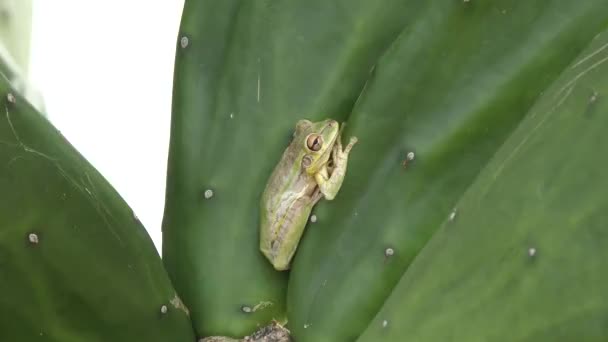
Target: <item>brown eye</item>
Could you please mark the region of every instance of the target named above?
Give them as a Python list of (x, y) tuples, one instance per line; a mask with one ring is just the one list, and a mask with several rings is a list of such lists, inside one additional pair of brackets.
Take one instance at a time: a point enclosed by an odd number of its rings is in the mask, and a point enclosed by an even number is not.
[(312, 151), (318, 151), (322, 148), (323, 140), (321, 136), (316, 134), (311, 134), (307, 139), (306, 143), (308, 148)]

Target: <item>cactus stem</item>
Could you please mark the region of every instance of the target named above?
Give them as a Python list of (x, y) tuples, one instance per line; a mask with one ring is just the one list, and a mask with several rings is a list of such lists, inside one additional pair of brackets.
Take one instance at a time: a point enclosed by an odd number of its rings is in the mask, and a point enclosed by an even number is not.
[(199, 338), (197, 342), (263, 342), (267, 341), (284, 342), (288, 342), (292, 341), (289, 330), (282, 326), (279, 322), (273, 321), (271, 324), (258, 329), (257, 331), (250, 335), (246, 336), (242, 339), (237, 340), (230, 337), (218, 336), (211, 336), (203, 338)]

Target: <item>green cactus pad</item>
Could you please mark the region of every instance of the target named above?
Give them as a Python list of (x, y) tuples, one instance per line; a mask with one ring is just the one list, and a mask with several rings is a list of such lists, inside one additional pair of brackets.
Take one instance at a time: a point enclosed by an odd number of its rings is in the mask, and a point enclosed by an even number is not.
[[(274, 319), (284, 321), (287, 272), (276, 272), (259, 251), (259, 202), (266, 182), (287, 144), (299, 119), (319, 120), (329, 118), (344, 121), (361, 91), (375, 62), (404, 26), (417, 13), (407, 11), (402, 0), (376, 2), (364, 0), (260, 1), (204, 1), (186, 1), (177, 46), (171, 136), (165, 216), (163, 226), (163, 259), (174, 284), (191, 310), (195, 328), (200, 337), (215, 335), (245, 336)], [(382, 17), (382, 26), (376, 23)]]
[(162, 341), (193, 342), (194, 335), (187, 312), (172, 286), (151, 240), (128, 206), (103, 177), (70, 145), (56, 129), (9, 86), (8, 80), (0, 75), (0, 294), (0, 341), (51, 341), (74, 342), (79, 341), (102, 342)]
[(608, 303), (606, 299), (608, 259), (608, 179), (605, 174), (608, 169), (608, 100), (608, 31), (603, 31), (579, 57), (542, 96), (457, 205), (458, 215), (450, 222), (446, 222), (431, 240), (401, 279), (384, 306), (359, 340), (363, 342), (394, 341), (587, 341), (606, 341), (608, 334)]
[(333, 202), (321, 201), (314, 211), (318, 222), (308, 225), (294, 262), (290, 278), (288, 299), (289, 327), (298, 342), (339, 341), (354, 341), (373, 318), (419, 251), (438, 228), (452, 213), (457, 201), (543, 91), (579, 53), (608, 20), (608, 3), (603, 0), (570, 2), (558, 1), (473, 1), (429, 1), (417, 11), (416, 19), (405, 29), (378, 63), (350, 117), (346, 136), (358, 136), (359, 142), (352, 153), (343, 189)]

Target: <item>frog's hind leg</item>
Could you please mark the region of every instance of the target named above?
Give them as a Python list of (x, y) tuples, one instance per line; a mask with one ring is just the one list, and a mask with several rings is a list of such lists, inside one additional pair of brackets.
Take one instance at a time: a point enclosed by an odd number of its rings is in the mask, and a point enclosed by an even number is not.
[(323, 198), (323, 194), (320, 189), (320, 188), (317, 187), (311, 196), (312, 202), (312, 206), (316, 205), (316, 204), (319, 200)]

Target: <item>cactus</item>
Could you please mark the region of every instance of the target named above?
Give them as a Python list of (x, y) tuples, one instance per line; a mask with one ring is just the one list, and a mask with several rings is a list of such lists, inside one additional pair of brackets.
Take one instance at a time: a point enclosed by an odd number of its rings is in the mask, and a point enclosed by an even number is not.
[[(479, 172), (541, 93), (602, 27), (607, 19), (605, 2), (594, 0), (574, 4), (555, 1), (518, 3), (507, 1), (479, 3), (433, 1), (424, 3), (402, 0), (383, 5), (383, 26), (364, 26), (381, 9), (371, 2), (256, 3), (226, 2), (219, 6), (212, 2), (186, 2), (178, 45), (163, 252), (165, 264), (176, 287), (192, 310), (195, 329), (200, 336), (217, 335), (242, 336), (258, 326), (282, 317), (284, 276), (272, 272), (253, 244), (258, 240), (256, 207), (266, 179), (298, 119), (348, 118), (347, 136), (360, 136), (360, 147), (353, 153), (344, 187), (335, 201), (322, 203), (315, 209), (316, 223), (309, 225), (289, 276), (288, 327), (299, 341), (338, 341), (355, 339), (366, 327), (407, 268)], [(336, 8), (349, 8), (349, 15), (330, 26), (338, 37), (319, 33), (311, 22), (321, 22)], [(305, 14), (302, 25), (292, 13)], [(313, 46), (326, 46), (321, 55)], [(307, 59), (301, 56), (308, 47)], [(264, 310), (252, 310), (259, 304)]]
[[(458, 199), (531, 106), (538, 95), (585, 46), (608, 19), (606, 1), (571, 2), (526, 2), (515, 5), (511, 2), (429, 2), (418, 15), (423, 19), (401, 35), (376, 66), (375, 72), (349, 118), (348, 135), (359, 136), (359, 145), (352, 155), (345, 184), (337, 200), (320, 204), (315, 211), (317, 221), (306, 233), (295, 260), (289, 284), (289, 327), (298, 341), (353, 341), (363, 331), (419, 251), (454, 208)], [(568, 13), (568, 20), (562, 20), (563, 13)], [(454, 32), (458, 32), (458, 39), (454, 41)]]
[(150, 238), (131, 210), (103, 177), (63, 138), (61, 134), (11, 87), (7, 79), (0, 75), (0, 250), (0, 323), (0, 341), (176, 341), (193, 342), (194, 336), (187, 311), (172, 286)]
[(605, 176), (608, 165), (608, 136), (604, 130), (608, 125), (608, 102), (604, 101), (608, 90), (608, 30), (606, 30), (572, 63), (534, 105), (522, 123), (499, 150), (458, 203), (458, 216), (452, 221), (445, 222), (401, 279), (378, 314), (358, 341), (392, 341), (605, 341), (608, 333), (605, 320), (608, 304), (605, 299), (608, 283), (603, 273), (608, 266), (608, 237), (605, 230), (608, 219), (608, 180)]
[[(259, 199), (269, 175), (292, 134), (296, 121), (304, 117), (315, 120), (327, 117), (344, 120), (358, 96), (376, 60), (415, 13), (404, 11), (409, 7), (401, 0), (377, 2), (344, 0), (335, 2), (323, 0), (281, 2), (265, 1), (185, 1), (176, 59), (172, 121), (165, 215), (163, 225), (163, 259), (174, 284), (191, 310), (194, 326), (199, 336), (218, 335), (241, 337), (274, 319), (284, 321), (287, 274), (276, 272), (258, 250)], [(311, 27), (310, 22), (333, 22), (331, 29)], [(383, 18), (383, 25), (375, 25), (377, 16)]]
[[(12, 295), (0, 297), (0, 341), (237, 341), (289, 340), (289, 331), (297, 341), (476, 341), (515, 340), (558, 341), (606, 339), (603, 271), (607, 262), (603, 229), (608, 205), (603, 174), (608, 159), (600, 153), (608, 143), (603, 134), (608, 86), (608, 6), (606, 0), (485, 1), (347, 0), (237, 1), (186, 0), (177, 41), (170, 145), (161, 261), (138, 219), (105, 179), (19, 94), (0, 71), (0, 229), (0, 292)], [(335, 201), (321, 201), (315, 208), (289, 272), (276, 272), (259, 250), (259, 202), (266, 182), (300, 119), (320, 120), (331, 117), (347, 124), (344, 136), (358, 136), (343, 186)]]

